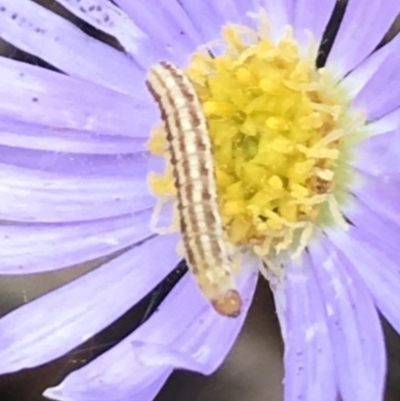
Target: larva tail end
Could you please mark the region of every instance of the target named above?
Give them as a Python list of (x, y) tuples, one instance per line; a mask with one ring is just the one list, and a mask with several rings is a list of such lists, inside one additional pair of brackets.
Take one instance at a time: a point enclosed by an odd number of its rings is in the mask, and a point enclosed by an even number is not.
[(237, 290), (230, 290), (225, 293), (216, 299), (212, 300), (211, 302), (214, 308), (220, 315), (228, 317), (232, 317), (234, 318), (239, 316), (241, 312), (242, 304), (242, 300), (240, 295)]

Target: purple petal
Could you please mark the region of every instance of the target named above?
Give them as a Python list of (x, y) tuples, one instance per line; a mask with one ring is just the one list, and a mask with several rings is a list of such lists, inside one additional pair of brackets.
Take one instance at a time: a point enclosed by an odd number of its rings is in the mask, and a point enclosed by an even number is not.
[[(400, 235), (400, 226), (398, 220), (394, 220), (387, 214), (381, 214), (379, 209), (374, 208), (375, 203), (365, 206), (364, 200), (355, 199), (353, 203), (345, 208), (344, 211), (350, 218), (354, 222), (348, 233), (344, 233), (330, 232), (329, 234), (337, 247), (344, 241), (351, 243), (347, 236), (351, 236), (355, 242), (360, 242), (367, 245), (370, 249), (365, 249), (366, 254), (370, 254), (371, 262), (366, 265), (358, 263), (355, 267), (368, 284), (374, 275), (381, 274), (381, 278), (376, 278), (376, 284), (381, 288), (390, 281), (387, 290), (388, 294), (399, 294), (399, 288), (396, 278), (400, 275), (400, 271), (397, 262), (400, 258), (400, 254), (398, 244), (398, 239)], [(383, 312), (389, 314), (388, 318), (393, 321), (393, 314), (392, 310), (388, 310), (386, 301), (378, 299), (379, 295), (384, 298), (386, 291), (380, 294), (374, 293), (379, 305), (383, 304)], [(354, 250), (347, 246), (343, 248), (349, 251), (349, 259), (356, 262)], [(385, 194), (375, 194), (384, 202)], [(397, 298), (395, 304), (399, 304)], [(368, 205), (368, 198), (365, 200)], [(393, 302), (393, 297), (389, 299)]]
[(342, 77), (365, 59), (370, 54), (383, 38), (394, 21), (400, 10), (400, 2), (391, 0), (369, 0), (367, 7), (364, 1), (360, 0), (349, 0), (346, 9), (345, 14), (334, 43), (328, 58), (327, 66), (332, 69), (338, 77)]
[(138, 148), (132, 148), (130, 153), (126, 154), (96, 155), (65, 153), (67, 152), (52, 152), (17, 148), (0, 145), (0, 162), (4, 164), (21, 168), (32, 170), (39, 170), (61, 176), (71, 177), (76, 176), (82, 178), (96, 180), (112, 176), (118, 179), (133, 180), (137, 177), (145, 178), (148, 171), (147, 165), (151, 168), (159, 158), (150, 155), (148, 151), (144, 149), (144, 138), (136, 141), (141, 146)]
[(391, 89), (400, 86), (400, 72), (398, 67), (400, 62), (400, 35), (392, 42), (391, 50), (385, 60), (380, 66), (375, 73), (369, 80), (364, 87), (356, 97), (353, 104), (356, 107), (366, 111), (369, 120), (375, 120), (391, 112), (400, 106), (400, 97), (397, 91)]
[(352, 189), (353, 194), (374, 213), (383, 218), (400, 227), (400, 206), (399, 202), (400, 186), (400, 175), (387, 175), (376, 177), (366, 174), (362, 174), (361, 177), (365, 184), (358, 186), (354, 186)]
[(321, 295), (318, 285), (313, 275), (309, 261), (304, 258), (287, 263), (285, 267), (285, 279), (274, 292), (275, 298), (285, 343), (285, 353), (284, 362), (285, 366), (284, 391), (284, 401), (307, 400), (319, 400), (332, 401), (336, 400), (336, 387), (331, 343), (326, 320), (324, 306), (324, 300)]
[(378, 314), (369, 292), (351, 264), (343, 256), (323, 235), (319, 235), (310, 245), (310, 252), (313, 262), (314, 270), (324, 297), (327, 313), (329, 328), (333, 347), (339, 391), (344, 401), (375, 401), (383, 399), (386, 368), (386, 356), (382, 329)]
[[(362, 199), (354, 198), (342, 206), (342, 211), (347, 218), (352, 222), (352, 224), (360, 228), (364, 233), (370, 237), (372, 242), (377, 246), (384, 243), (386, 247), (398, 252), (398, 240), (400, 237), (400, 225), (396, 222), (389, 221), (375, 209), (371, 209), (364, 204)], [(376, 194), (376, 196), (382, 197), (384, 194)]]
[[(192, 24), (200, 34), (202, 42), (206, 43), (217, 38), (220, 35), (221, 27), (230, 20), (229, 16), (225, 17), (220, 12), (218, 6), (219, 2), (185, 0), (181, 0), (180, 2), (184, 11), (188, 16)], [(233, 8), (227, 8), (226, 10), (229, 14)], [(120, 0), (119, 3), (124, 4), (129, 2), (125, 1)]]
[(378, 308), (397, 331), (400, 332), (400, 270), (399, 265), (400, 255), (394, 255), (392, 249), (384, 249), (384, 243), (381, 250), (377, 249), (371, 239), (366, 236), (360, 228), (354, 227), (347, 233), (336, 231), (329, 232), (330, 240), (334, 243), (336, 248), (344, 253), (353, 267), (362, 278), (371, 293)]
[[(239, 288), (245, 302), (242, 314), (238, 319), (225, 318), (216, 314), (200, 294), (192, 276), (188, 275), (182, 279), (169, 295), (155, 314), (138, 329), (122, 342), (86, 366), (71, 374), (57, 388), (47, 390), (45, 394), (58, 400), (85, 401), (89, 399), (103, 400), (116, 399), (123, 401), (134, 400), (151, 401), (162, 380), (175, 368), (190, 368), (208, 374), (215, 370), (225, 358), (241, 328), (253, 295), (257, 279), (254, 269), (255, 262), (251, 262), (253, 272), (243, 274), (240, 279)], [(127, 342), (132, 345), (127, 350)], [(154, 382), (158, 376), (160, 381)], [(181, 307), (183, 301), (186, 307)]]
[[(140, 368), (132, 354), (130, 344), (125, 341), (115, 346), (118, 350), (112, 353), (109, 358), (99, 357), (95, 362), (97, 363), (101, 358), (104, 369), (104, 375), (99, 372), (94, 376), (87, 377), (85, 383), (80, 376), (82, 369), (72, 373), (59, 386), (45, 390), (43, 395), (48, 398), (61, 401), (104, 401), (115, 400), (117, 396), (119, 401), (132, 401), (132, 395), (135, 401), (153, 401), (156, 396), (172, 372), (172, 368), (162, 368), (154, 369), (143, 378), (141, 365)], [(143, 381), (139, 385), (134, 379), (139, 376)], [(109, 352), (103, 355), (108, 356)]]
[[(260, 9), (265, 7), (264, 0), (250, 0), (246, 1), (228, 0), (222, 0), (224, 1), (214, 2), (213, 7), (215, 7), (215, 11), (219, 16), (220, 20), (220, 27), (218, 32), (218, 36), (220, 36), (221, 28), (222, 27), (228, 24), (238, 24), (245, 25), (253, 29), (257, 29), (258, 23), (257, 19), (254, 18), (254, 14), (259, 13)], [(290, 2), (293, 0), (286, 0)], [(214, 35), (214, 39), (216, 38)]]
[(140, 158), (132, 165), (138, 168), (137, 177), (118, 177), (112, 176), (92, 177), (35, 170), (0, 163), (0, 191), (2, 195), (2, 206), (0, 210), (0, 219), (7, 220), (30, 222), (57, 222), (84, 221), (128, 214), (153, 205), (155, 201), (150, 193), (145, 179), (147, 170), (146, 159)]
[(193, 25), (199, 33), (202, 45), (220, 37), (221, 29), (223, 26), (229, 23), (238, 23), (249, 22), (246, 14), (250, 11), (258, 10), (258, 6), (259, 0), (246, 1), (246, 2), (233, 0), (203, 1), (181, 0), (179, 2), (182, 8), (187, 15)]
[(121, 216), (115, 218), (70, 224), (38, 224), (0, 225), (0, 274), (30, 274), (39, 272), (50, 271), (65, 267), (71, 266), (108, 255), (144, 239), (151, 235), (150, 225), (151, 209), (134, 214)]
[(41, 6), (29, 0), (0, 0), (0, 37), (24, 51), (41, 58), (67, 74), (111, 88), (122, 93), (131, 94), (135, 93), (137, 89), (128, 83), (143, 80), (143, 74), (131, 59), (122, 53), (88, 36), (71, 23)]
[[(171, 320), (171, 314), (157, 315), (156, 320), (147, 327), (143, 327), (143, 331), (137, 332), (132, 343), (137, 356), (142, 363), (148, 366), (170, 365), (180, 368), (193, 370), (208, 375), (212, 373), (220, 366), (233, 345), (242, 326), (252, 299), (258, 275), (253, 267), (248, 273), (243, 274), (238, 283), (239, 288), (244, 304), (241, 315), (235, 319), (222, 317), (216, 313), (204, 299), (199, 296), (199, 292), (191, 277), (184, 295), (179, 295), (180, 303), (184, 299), (187, 304), (192, 306), (190, 311), (177, 312), (179, 307), (176, 301), (174, 308), (174, 318)], [(163, 352), (160, 359), (154, 357), (154, 347)], [(221, 338), (225, 338), (222, 345)]]
[[(398, 174), (400, 170), (400, 166), (398, 162), (400, 155), (400, 139), (399, 130), (371, 137), (359, 144), (357, 146), (354, 152), (354, 158), (351, 162), (351, 165), (364, 172), (376, 176), (388, 174)], [(388, 122), (384, 124), (391, 124)]]
[[(136, 84), (136, 94), (135, 99), (103, 87), (28, 64), (5, 58), (0, 56), (0, 115), (4, 118), (14, 119), (34, 124), (46, 125), (57, 131), (66, 132), (62, 130), (74, 129), (110, 135), (137, 137), (147, 137), (152, 124), (157, 121), (157, 111), (153, 108), (146, 90), (140, 89), (143, 83)], [(134, 82), (133, 77), (129, 80)]]
[(42, 150), (59, 153), (62, 152), (68, 153), (91, 154), (122, 154), (138, 152), (146, 151), (145, 138), (133, 138), (125, 136), (107, 135), (100, 133), (82, 130), (72, 129), (58, 129), (43, 125), (21, 122), (5, 117), (0, 117), (0, 146), (15, 147), (36, 150)]
[[(346, 91), (351, 98), (355, 98), (366, 85), (372, 77), (380, 77), (380, 70), (394, 52), (398, 51), (400, 39), (400, 35), (397, 35), (396, 37), (383, 47), (373, 53), (368, 57), (359, 65), (346, 76), (343, 79), (340, 83), (340, 85), (344, 85)], [(369, 110), (368, 104), (366, 104), (367, 110)], [(384, 76), (379, 78), (384, 79)]]
[(317, 44), (319, 44), (327, 24), (330, 18), (337, 0), (297, 0), (294, 4), (294, 21), (293, 25), (295, 32), (300, 44), (304, 45), (308, 44), (308, 38), (304, 31), (307, 30), (311, 31), (315, 39)]
[(43, 364), (65, 354), (107, 326), (134, 305), (165, 277), (177, 264), (179, 257), (176, 252), (177, 236), (158, 237), (132, 249), (120, 256), (68, 284), (21, 307), (10, 313), (0, 320), (0, 358), (2, 362), (0, 368), (1, 373), (11, 372)]
[(165, 345), (151, 344), (140, 341), (133, 341), (131, 345), (132, 345), (135, 351), (135, 356), (143, 365), (154, 366), (174, 366), (179, 369), (194, 371), (201, 371), (204, 367), (203, 363), (194, 358), (189, 354), (181, 352), (176, 349), (164, 346)]
[[(252, 24), (248, 17), (248, 12), (253, 13), (259, 9), (258, 0), (239, 1), (237, 0), (226, 0), (222, 1), (216, 1), (215, 4), (219, 9), (222, 16), (226, 15), (221, 25), (226, 25), (227, 22), (245, 24)], [(227, 10), (230, 10), (228, 15)]]
[(151, 64), (159, 60), (166, 57), (167, 52), (151, 40), (133, 22), (122, 10), (114, 5), (108, 0), (56, 0), (70, 11), (83, 20), (97, 29), (107, 33), (115, 37), (126, 51), (140, 64), (147, 69)]
[(293, 19), (294, 9), (293, 0), (283, 0), (277, 1), (265, 0), (261, 0), (261, 6), (264, 7), (267, 13), (270, 26), (272, 40), (276, 41), (280, 40), (283, 36), (285, 28), (285, 25), (293, 25)]
[(397, 109), (374, 121), (368, 124), (368, 128), (372, 135), (377, 135), (390, 132), (395, 131), (400, 129), (400, 108)]
[(159, 0), (156, 2), (146, 2), (146, 7), (141, 0), (115, 0), (115, 3), (119, 5), (130, 17), (139, 28), (149, 36), (150, 40), (160, 44), (162, 48), (166, 48), (169, 54), (169, 59), (179, 64), (186, 64), (190, 55), (202, 42), (199, 34), (178, 1), (174, 0)]

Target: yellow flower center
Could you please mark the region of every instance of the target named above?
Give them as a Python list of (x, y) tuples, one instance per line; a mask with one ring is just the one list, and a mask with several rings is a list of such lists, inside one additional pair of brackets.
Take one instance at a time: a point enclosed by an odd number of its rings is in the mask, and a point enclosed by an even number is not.
[[(266, 32), (266, 24), (263, 20), (258, 31), (235, 25), (225, 27), (222, 32), (223, 40), (217, 43), (218, 49), (225, 49), (217, 55), (208, 51), (199, 51), (193, 54), (186, 72), (192, 82), (202, 104), (208, 121), (213, 150), (221, 214), (227, 237), (231, 243), (242, 248), (250, 248), (268, 261), (283, 251), (298, 254), (306, 246), (314, 225), (338, 223), (345, 227), (345, 222), (339, 211), (338, 204), (344, 201), (345, 187), (349, 182), (345, 161), (349, 156), (349, 148), (357, 140), (364, 121), (363, 117), (349, 108), (349, 99), (335, 85), (326, 70), (315, 68), (316, 48), (311, 42), (308, 50), (300, 50), (288, 26), (285, 36), (277, 43), (273, 43)], [(163, 177), (150, 176), (150, 186), (158, 196), (174, 193), (171, 177), (167, 174)], [(166, 154), (163, 136), (156, 129), (150, 141), (150, 149), (157, 154)]]

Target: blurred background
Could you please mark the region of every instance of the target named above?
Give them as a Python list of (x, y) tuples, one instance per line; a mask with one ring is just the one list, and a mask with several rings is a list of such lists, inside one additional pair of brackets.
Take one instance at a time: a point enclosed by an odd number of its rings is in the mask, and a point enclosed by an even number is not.
[[(155, 401), (224, 401), (228, 399), (232, 401), (282, 401), (282, 381), (283, 375), (282, 360), (283, 348), (271, 294), (267, 283), (261, 279), (258, 286), (254, 301), (246, 322), (244, 329), (225, 363), (220, 370), (209, 378), (189, 372), (175, 372)], [(176, 272), (142, 302), (119, 319), (111, 326), (62, 358), (42, 367), (0, 377), (0, 400), (5, 401), (45, 401), (41, 394), (45, 388), (56, 385), (70, 372), (87, 363), (122, 339), (138, 325), (150, 304), (161, 300), (185, 270), (182, 265), (177, 268)], [(101, 260), (93, 263), (61, 271), (22, 277), (0, 277), (0, 317), (21, 305), (85, 273), (100, 264)], [(387, 391), (385, 401), (400, 401), (400, 337), (384, 322), (389, 360), (389, 370), (387, 380)], [(42, 65), (42, 62), (12, 48), (0, 40), (0, 53), (26, 61)], [(46, 5), (73, 20), (75, 20), (52, 0), (40, 0), (36, 2)], [(101, 39), (102, 35), (85, 25), (84, 30)], [(400, 24), (396, 23), (389, 36), (400, 30)], [(75, 19), (78, 25), (83, 24)]]

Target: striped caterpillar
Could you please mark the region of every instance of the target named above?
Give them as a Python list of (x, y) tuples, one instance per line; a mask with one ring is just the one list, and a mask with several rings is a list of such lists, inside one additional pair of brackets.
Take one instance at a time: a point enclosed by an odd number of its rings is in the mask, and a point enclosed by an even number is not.
[(181, 70), (169, 63), (161, 62), (149, 70), (146, 83), (160, 110), (168, 144), (168, 154), (177, 195), (177, 208), (181, 233), (188, 266), (195, 278), (204, 296), (209, 300), (216, 311), (223, 316), (236, 317), (240, 314), (242, 302), (234, 280), (223, 229), (218, 203), (216, 178), (208, 126), (198, 97), (189, 80)]

